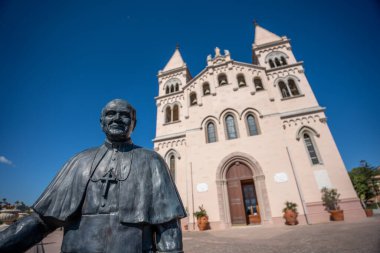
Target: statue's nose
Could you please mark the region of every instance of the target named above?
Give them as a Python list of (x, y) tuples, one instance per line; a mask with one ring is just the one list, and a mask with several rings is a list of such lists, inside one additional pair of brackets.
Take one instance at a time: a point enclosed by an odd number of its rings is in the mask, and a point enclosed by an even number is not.
[(120, 118), (121, 120), (121, 115), (118, 111), (115, 115), (115, 119), (119, 120)]

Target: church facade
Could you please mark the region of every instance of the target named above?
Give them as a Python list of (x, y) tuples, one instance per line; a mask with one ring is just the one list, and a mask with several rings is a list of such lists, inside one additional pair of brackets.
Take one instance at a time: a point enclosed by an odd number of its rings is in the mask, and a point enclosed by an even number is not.
[(341, 195), (340, 207), (344, 210), (345, 220), (354, 220), (365, 216), (328, 126), (325, 114), (325, 108), (319, 105), (305, 75), (302, 61), (297, 61), (292, 52), (290, 41), (287, 37), (277, 35), (256, 24), (254, 42), (252, 46), (252, 63), (246, 63), (233, 60), (229, 51), (216, 48), (214, 56), (207, 56), (207, 66), (193, 78), (177, 48), (167, 64), (158, 74), (159, 92), (156, 98), (157, 114), (156, 136), (154, 140), (154, 148), (166, 160), (188, 213), (188, 219), (181, 221), (191, 229), (196, 229), (193, 213), (202, 205), (208, 213), (211, 229), (222, 229), (233, 225), (266, 224), (284, 224), (282, 210), (286, 201), (297, 202), (300, 224), (329, 222), (329, 216), (322, 204), (320, 191), (322, 187), (336, 188)]

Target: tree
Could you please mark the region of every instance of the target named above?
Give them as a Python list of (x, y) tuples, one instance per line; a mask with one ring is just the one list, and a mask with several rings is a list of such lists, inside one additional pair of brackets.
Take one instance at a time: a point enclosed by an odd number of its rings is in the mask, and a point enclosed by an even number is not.
[(375, 197), (378, 192), (378, 187), (375, 182), (375, 177), (379, 173), (365, 161), (360, 162), (361, 167), (353, 168), (349, 173), (349, 175), (353, 185), (361, 201), (363, 208), (366, 208), (371, 198)]

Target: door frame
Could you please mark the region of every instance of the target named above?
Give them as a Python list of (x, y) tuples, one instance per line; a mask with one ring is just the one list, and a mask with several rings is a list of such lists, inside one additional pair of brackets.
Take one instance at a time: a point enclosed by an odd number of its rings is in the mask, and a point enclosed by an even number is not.
[(228, 195), (227, 182), (226, 175), (228, 170), (231, 166), (237, 162), (242, 163), (248, 167), (252, 171), (253, 177), (252, 177), (254, 184), (258, 203), (260, 203), (260, 215), (262, 223), (271, 223), (272, 221), (271, 209), (269, 204), (268, 193), (265, 182), (265, 177), (262, 169), (258, 162), (251, 156), (245, 153), (239, 152), (234, 152), (225, 157), (220, 163), (217, 170), (216, 175), (216, 179), (218, 199), (220, 218), (221, 222), (227, 227), (231, 226), (231, 216), (230, 212)]

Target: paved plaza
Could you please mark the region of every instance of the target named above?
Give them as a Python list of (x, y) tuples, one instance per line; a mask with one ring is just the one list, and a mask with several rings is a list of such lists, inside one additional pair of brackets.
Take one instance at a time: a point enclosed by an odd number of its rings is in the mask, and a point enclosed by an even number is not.
[[(273, 227), (256, 226), (234, 227), (228, 230), (199, 232), (184, 232), (184, 249), (186, 253), (283, 253), (367, 253), (380, 253), (380, 216), (375, 216), (359, 222), (352, 223), (344, 222), (331, 222), (327, 224), (289, 226)], [(45, 238), (43, 242), (45, 253), (59, 253), (60, 246), (62, 238), (62, 231), (58, 230)], [(28, 253), (41, 252), (34, 249), (28, 250)]]

